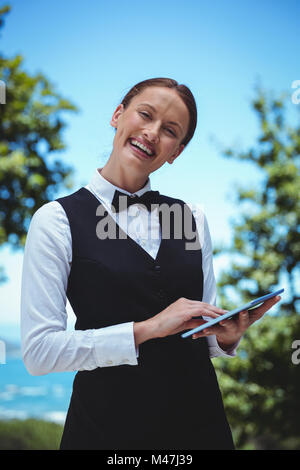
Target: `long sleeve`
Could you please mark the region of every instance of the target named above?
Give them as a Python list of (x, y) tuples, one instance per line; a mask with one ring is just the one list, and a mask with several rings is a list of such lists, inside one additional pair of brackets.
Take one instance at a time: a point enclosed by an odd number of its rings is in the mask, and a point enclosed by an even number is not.
[[(200, 208), (193, 211), (195, 218), (202, 248), (202, 258), (203, 280), (203, 301), (211, 305), (216, 305), (216, 284), (213, 266), (212, 243), (207, 218)], [(229, 350), (225, 351), (220, 348), (215, 335), (207, 336), (210, 357), (226, 356), (231, 357), (235, 356), (238, 343), (232, 348)], [(208, 316), (203, 318), (209, 320)]]
[(66, 214), (58, 202), (54, 201), (46, 204), (36, 211), (32, 218), (26, 240), (23, 263), (21, 294), (21, 339), (23, 359), (27, 369), (32, 375), (41, 375), (53, 372), (85, 370), (90, 370), (100, 367), (124, 364), (137, 365), (136, 353), (133, 330), (133, 321), (99, 329), (67, 331), (66, 291), (72, 259), (72, 243), (70, 229)]

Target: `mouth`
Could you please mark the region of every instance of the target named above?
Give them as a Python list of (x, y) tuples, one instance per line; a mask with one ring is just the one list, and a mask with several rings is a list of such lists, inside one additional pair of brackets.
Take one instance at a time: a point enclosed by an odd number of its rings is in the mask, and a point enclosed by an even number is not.
[(155, 155), (155, 152), (147, 146), (142, 143), (138, 140), (134, 138), (129, 138), (128, 141), (131, 148), (134, 152), (143, 157), (147, 159), (153, 159)]

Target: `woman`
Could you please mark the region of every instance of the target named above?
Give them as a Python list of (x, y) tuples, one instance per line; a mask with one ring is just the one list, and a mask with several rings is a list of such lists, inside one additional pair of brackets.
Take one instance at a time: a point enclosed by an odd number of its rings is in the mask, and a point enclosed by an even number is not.
[[(181, 333), (223, 313), (215, 304), (215, 281), (213, 272), (211, 243), (206, 219), (202, 217), (196, 219), (183, 201), (162, 195), (151, 189), (149, 175), (166, 163), (172, 164), (194, 135), (197, 119), (196, 103), (189, 88), (170, 79), (158, 78), (140, 82), (131, 89), (113, 114), (111, 124), (115, 129), (113, 150), (105, 167), (97, 169), (90, 183), (68, 196), (46, 204), (35, 213), (31, 222), (25, 248), (22, 285), (22, 341), (24, 361), (30, 373), (38, 375), (58, 371), (77, 371), (60, 449), (234, 449), (232, 435), (226, 418), (216, 377), (210, 358), (217, 355), (234, 355), (236, 346), (247, 327), (265, 313), (279, 298), (272, 299), (251, 313), (242, 312), (237, 321), (228, 320), (223, 324), (188, 338), (181, 338)], [(66, 331), (66, 295), (77, 317), (75, 331)], [(188, 214), (195, 243), (187, 250), (187, 242), (191, 239), (183, 229), (179, 238), (175, 232), (186, 225), (182, 214)], [(170, 210), (174, 205), (181, 210), (172, 219)]]

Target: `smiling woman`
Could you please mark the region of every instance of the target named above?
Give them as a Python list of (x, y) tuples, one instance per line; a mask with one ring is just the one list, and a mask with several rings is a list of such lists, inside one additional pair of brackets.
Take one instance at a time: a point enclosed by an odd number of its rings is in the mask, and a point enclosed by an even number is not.
[[(108, 162), (100, 173), (112, 183), (122, 187), (131, 192), (138, 190), (149, 174), (161, 167), (166, 161), (171, 164), (180, 154), (191, 139), (195, 131), (197, 120), (197, 109), (193, 95), (185, 85), (180, 85), (174, 80), (166, 78), (144, 80), (131, 88), (113, 114), (111, 124), (116, 130), (113, 151)], [(132, 186), (132, 179), (125, 176), (130, 170), (136, 173), (135, 186)]]
[[(188, 88), (170, 79), (157, 78), (142, 82), (133, 87), (113, 113), (111, 123), (115, 130), (113, 150), (104, 168), (97, 168), (89, 184), (70, 195), (45, 204), (33, 216), (26, 241), (23, 265), (21, 308), (22, 346), (24, 362), (30, 373), (37, 375), (65, 371), (77, 371), (60, 449), (230, 449), (234, 447), (211, 357), (235, 355), (235, 349), (243, 333), (250, 323), (247, 312), (236, 321), (228, 320), (225, 325), (211, 328), (196, 340), (181, 337), (181, 333), (205, 323), (205, 318), (216, 318), (225, 311), (216, 306), (216, 286), (213, 269), (211, 240), (206, 219), (203, 213), (196, 216), (182, 200), (169, 197), (151, 189), (149, 175), (166, 163), (173, 164), (194, 134), (197, 118), (195, 101)], [(177, 220), (176, 214), (188, 214), (196, 241), (199, 237), (202, 242), (187, 246), (190, 240), (183, 229), (180, 237), (174, 235), (183, 220)], [(66, 301), (68, 297), (77, 319), (74, 331), (67, 331)], [(103, 236), (97, 229), (106, 216), (118, 237)], [(160, 212), (163, 206), (170, 210), (175, 206), (181, 210), (175, 212), (169, 228)], [(121, 197), (128, 201), (127, 205), (115, 204)], [(260, 316), (270, 307), (260, 307)], [(134, 215), (130, 210), (132, 205), (137, 206)]]
[[(155, 79), (150, 79), (140, 82), (131, 88), (131, 90), (126, 94), (121, 103), (126, 110), (133, 98), (138, 95), (144, 90), (152, 86), (163, 87), (175, 91), (178, 97), (180, 97), (182, 101), (186, 106), (188, 110), (189, 114), (188, 126), (188, 130), (184, 138), (184, 139), (180, 142), (186, 146), (192, 138), (194, 134), (196, 128), (197, 122), (197, 110), (196, 103), (194, 97), (189, 88), (184, 85), (180, 84), (175, 80), (168, 78), (153, 78)], [(156, 109), (150, 104), (152, 103), (140, 103), (142, 107), (145, 104), (146, 104), (156, 113)]]

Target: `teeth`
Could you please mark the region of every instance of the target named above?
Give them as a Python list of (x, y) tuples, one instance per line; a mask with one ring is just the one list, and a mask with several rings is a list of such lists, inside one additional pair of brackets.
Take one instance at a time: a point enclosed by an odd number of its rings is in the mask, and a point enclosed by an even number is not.
[(143, 150), (149, 155), (152, 156), (153, 154), (148, 148), (139, 142), (135, 140), (131, 140), (132, 144), (133, 144), (137, 146)]

